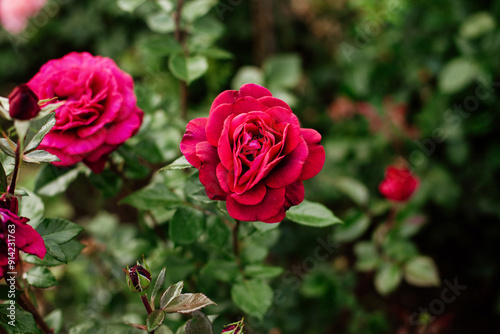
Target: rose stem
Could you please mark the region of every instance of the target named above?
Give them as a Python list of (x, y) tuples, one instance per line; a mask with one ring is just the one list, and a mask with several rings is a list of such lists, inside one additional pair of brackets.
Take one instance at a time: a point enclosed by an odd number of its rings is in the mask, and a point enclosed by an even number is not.
[[(188, 53), (185, 43), (185, 37), (186, 37), (181, 28), (181, 16), (184, 3), (184, 0), (177, 0), (177, 7), (175, 15), (175, 38), (180, 44), (184, 52), (184, 55), (187, 59)], [(187, 119), (187, 106), (188, 94), (187, 83), (181, 80), (180, 85), (180, 95), (181, 117), (184, 121)]]
[(238, 233), (240, 224), (240, 220), (235, 220), (236, 222), (234, 226), (233, 227), (233, 250), (235, 255), (239, 260), (239, 252), (238, 237)]
[[(147, 297), (147, 294), (144, 294), (140, 296), (143, 303), (148, 314), (152, 313), (152, 309)], [(152, 331), (148, 333), (150, 334), (154, 334), (154, 331)]]
[(16, 184), (18, 176), (18, 172), (20, 167), (20, 154), (19, 150), (21, 142), (21, 140), (19, 140), (18, 143), (15, 153), (15, 164), (13, 173), (11, 183), (9, 187), (8, 192), (13, 195), (14, 195)]
[(27, 291), (22, 289), (16, 280), (16, 288), (23, 291), (18, 300), (19, 305), (24, 309), (33, 315), (35, 321), (44, 334), (53, 334), (52, 330), (47, 324), (27, 295)]

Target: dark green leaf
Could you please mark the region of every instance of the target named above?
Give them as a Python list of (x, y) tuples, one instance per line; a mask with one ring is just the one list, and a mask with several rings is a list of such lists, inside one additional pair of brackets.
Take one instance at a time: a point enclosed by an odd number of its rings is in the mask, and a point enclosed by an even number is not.
[(154, 209), (158, 207), (174, 207), (178, 205), (181, 201), (179, 197), (169, 190), (166, 185), (159, 183), (155, 183), (144, 188), (130, 195), (121, 201), (121, 203), (129, 204), (139, 209), (144, 210), (149, 210)]
[(58, 283), (51, 271), (44, 267), (34, 267), (26, 273), (26, 277), (30, 285), (40, 288), (48, 288), (57, 285)]
[(302, 74), (301, 65), (301, 60), (299, 56), (295, 54), (289, 54), (285, 55), (279, 55), (268, 58), (265, 62), (263, 66), (267, 81), (269, 87), (273, 90), (280, 88), (294, 88), (298, 83)]
[(2, 192), (2, 193), (7, 191), (7, 185), (8, 187), (7, 181), (7, 177), (4, 169), (2, 164), (0, 162), (0, 192)]
[(382, 295), (386, 295), (392, 292), (399, 286), (401, 282), (402, 276), (401, 268), (394, 264), (390, 263), (385, 263), (377, 272), (375, 276), (375, 282), (374, 280), (376, 290)]
[(339, 226), (336, 229), (333, 235), (334, 241), (339, 242), (350, 242), (362, 236), (366, 231), (370, 225), (370, 221), (368, 217), (364, 214), (360, 214), (345, 221), (345, 225)]
[(54, 334), (59, 334), (62, 328), (63, 324), (63, 317), (61, 309), (57, 309), (48, 314), (45, 318), (45, 320), (49, 327), (53, 329), (54, 330)]
[[(12, 304), (0, 304), (0, 322), (4, 328), (11, 330), (14, 333), (27, 333), (31, 334), (36, 333), (40, 333), (37, 327), (34, 319), (32, 314), (24, 310), (19, 308)], [(15, 319), (9, 318), (10, 312), (9, 307), (13, 306), (15, 307)], [(13, 320), (14, 326), (11, 326)]]
[(173, 75), (179, 79), (186, 82), (189, 85), (193, 81), (197, 79), (203, 75), (207, 71), (208, 67), (208, 63), (206, 58), (199, 55), (186, 58), (181, 54), (174, 54), (169, 59), (169, 68)]
[(202, 233), (203, 229), (205, 216), (199, 211), (195, 209), (190, 207), (186, 207), (182, 206), (177, 209), (170, 223), (169, 230), (170, 236), (174, 243), (179, 244), (189, 244), (195, 242)]
[(56, 195), (65, 191), (68, 187), (78, 176), (82, 170), (78, 168), (68, 169), (61, 169), (49, 164), (42, 166), (36, 178), (34, 191), (38, 194), (46, 196), (52, 196)]
[(153, 331), (160, 326), (163, 322), (165, 317), (165, 313), (161, 310), (154, 310), (153, 312), (148, 315), (146, 322), (147, 326), (147, 330), (150, 332)]
[(67, 263), (67, 259), (66, 256), (63, 251), (61, 246), (53, 241), (44, 239), (45, 244), (46, 248), (48, 254), (54, 258), (54, 259), (63, 263)]
[(264, 315), (272, 304), (273, 292), (270, 286), (266, 283), (260, 280), (253, 279), (237, 283), (231, 288), (231, 295), (235, 304), (240, 307), (243, 311), (252, 316), (254, 316), (262, 320)]
[(147, 0), (118, 0), (117, 3), (118, 5), (123, 11), (132, 12), (145, 2)]
[(440, 284), (438, 271), (436, 266), (432, 258), (424, 256), (417, 256), (406, 263), (404, 267), (404, 275), (405, 279), (408, 283), (413, 285), (422, 287), (437, 286)]
[(195, 311), (192, 315), (192, 319), (191, 319), (186, 323), (186, 327), (185, 330), (186, 334), (213, 334), (212, 324), (209, 320), (203, 313), (199, 311)]
[(182, 14), (183, 18), (188, 22), (192, 22), (197, 19), (207, 14), (210, 9), (217, 4), (218, 0), (194, 0), (186, 3), (183, 9)]
[(154, 286), (153, 290), (151, 294), (151, 302), (154, 306), (154, 301), (158, 292), (161, 288), (165, 280), (165, 278), (166, 268), (164, 267), (160, 272)]
[(247, 276), (254, 278), (266, 279), (270, 279), (278, 276), (282, 274), (284, 270), (283, 268), (275, 266), (268, 266), (261, 264), (251, 264), (246, 266), (244, 271)]
[(228, 227), (224, 223), (220, 217), (216, 216), (210, 216), (207, 220), (207, 230), (209, 242), (210, 242), (220, 249), (226, 247), (228, 244), (230, 235), (230, 231)]
[(173, 162), (170, 164), (166, 166), (161, 168), (159, 171), (168, 170), (174, 170), (181, 169), (194, 168), (186, 159), (184, 156), (181, 156), (181, 157), (177, 159)]
[(316, 227), (323, 227), (332, 225), (342, 223), (342, 221), (334, 215), (331, 211), (322, 204), (310, 202), (305, 199), (300, 205), (291, 207), (287, 213), (287, 218), (297, 223), (304, 225)]
[(154, 36), (149, 38), (142, 43), (143, 47), (148, 50), (153, 54), (157, 56), (164, 56), (177, 53), (182, 53), (183, 51), (181, 45), (177, 42), (173, 36), (167, 35), (162, 35), (158, 36)]
[(211, 260), (206, 265), (202, 270), (201, 273), (209, 276), (217, 280), (227, 282), (231, 282), (235, 280), (240, 274), (237, 263), (233, 261)]
[[(73, 261), (80, 254), (84, 247), (81, 243), (74, 239), (62, 245), (59, 245), (50, 242), (50, 246), (56, 247), (59, 246), (62, 251), (65, 255), (58, 254), (60, 258), (65, 258), (66, 262)], [(64, 261), (59, 261), (50, 254), (48, 252), (42, 260), (37, 257), (37, 256), (29, 254), (24, 254), (23, 260), (36, 265), (47, 266), (58, 266), (64, 263)], [(51, 249), (52, 254), (55, 249)]]
[(61, 245), (73, 239), (84, 230), (81, 226), (64, 219), (60, 218), (44, 218), (41, 222), (36, 229), (39, 234), (43, 237), (45, 241), (50, 241), (55, 243)]
[(24, 153), (25, 154), (35, 150), (41, 142), (45, 136), (56, 123), (55, 114), (56, 113), (52, 113), (47, 116), (38, 120), (31, 121), (30, 128), (26, 137)]

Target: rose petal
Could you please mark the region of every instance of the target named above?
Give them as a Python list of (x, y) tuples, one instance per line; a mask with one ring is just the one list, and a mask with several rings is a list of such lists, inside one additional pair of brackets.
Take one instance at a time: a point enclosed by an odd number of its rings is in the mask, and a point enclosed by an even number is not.
[(286, 216), (286, 212), (285, 207), (282, 207), (278, 214), (268, 219), (262, 221), (265, 223), (278, 223), (282, 221)]
[(231, 197), (237, 201), (239, 203), (245, 205), (256, 205), (261, 202), (264, 198), (266, 194), (266, 186), (261, 182), (260, 182), (250, 189), (241, 194), (232, 194)]
[(244, 221), (266, 221), (280, 213), (283, 208), (285, 201), (285, 188), (274, 189), (268, 188), (265, 196), (260, 204), (254, 205), (244, 205), (239, 203), (231, 197), (227, 197), (226, 205), (230, 216), (236, 219)]
[(205, 129), (207, 122), (208, 118), (198, 118), (190, 121), (186, 126), (186, 132), (183, 137), (180, 143), (180, 149), (190, 164), (199, 169), (201, 162), (196, 155), (196, 146), (199, 142), (206, 141), (206, 134)]
[(217, 151), (220, 159), (225, 168), (229, 170), (234, 170), (234, 160), (233, 151), (231, 145), (232, 140), (230, 140), (229, 131), (230, 125), (234, 115), (231, 115), (225, 120), (223, 128), (219, 138)]
[(240, 96), (240, 97), (244, 97), (247, 96), (252, 97), (256, 99), (259, 99), (266, 96), (272, 96), (271, 92), (267, 89), (266, 88), (256, 84), (250, 83), (249, 84), (245, 84), (241, 86), (239, 90)]
[(230, 193), (230, 191), (228, 181), (228, 170), (224, 167), (222, 163), (219, 163), (216, 168), (216, 173), (219, 184), (225, 193)]
[(276, 123), (282, 123), (289, 124), (287, 131), (286, 138), (284, 138), (285, 143), (283, 150), (283, 154), (289, 154), (296, 147), (299, 142), (300, 134), (300, 124), (298, 119), (290, 110), (280, 107), (273, 107), (265, 112), (272, 117)]
[(20, 218), (22, 221), (18, 222), (11, 220), (15, 225), (16, 236), (15, 243), (18, 249), (20, 249), (25, 252), (31, 254), (38, 256), (41, 260), (45, 256), (46, 250), (44, 242), (42, 238), (31, 226), (26, 223), (28, 219), (24, 218)]
[(302, 181), (297, 181), (293, 183), (286, 187), (286, 191), (285, 196), (286, 197), (285, 208), (287, 209), (293, 206), (300, 204), (304, 200), (305, 194), (304, 187)]
[(210, 112), (207, 122), (206, 129), (206, 135), (208, 142), (214, 146), (217, 146), (225, 121), (230, 115), (234, 114), (234, 104), (223, 104), (220, 105)]
[(107, 135), (105, 130), (102, 130), (89, 137), (77, 138), (64, 150), (67, 154), (72, 155), (80, 155), (91, 152), (96, 149), (104, 143)]
[(301, 133), (302, 137), (306, 142), (308, 146), (309, 151), (309, 155), (303, 167), (302, 172), (300, 176), (300, 180), (305, 180), (309, 179), (313, 177), (319, 173), (323, 167), (325, 160), (325, 152), (324, 147), (320, 145), (321, 136), (316, 130), (310, 129), (301, 129)]
[(279, 188), (287, 186), (296, 181), (297, 181), (302, 172), (303, 166), (308, 157), (309, 153), (307, 145), (304, 139), (300, 138), (299, 143), (296, 148), (281, 161), (269, 174), (265, 180), (266, 185), (272, 188)]
[(266, 97), (258, 98), (259, 102), (269, 108), (277, 107), (281, 107), (289, 110), (292, 111), (290, 107), (287, 103), (280, 99), (270, 96), (264, 96)]
[(205, 187), (206, 192), (209, 198), (215, 200), (223, 200), (226, 198), (226, 194), (221, 187), (218, 181), (216, 172), (217, 166), (220, 162), (220, 161), (217, 155), (217, 151), (216, 147), (212, 146), (208, 141), (197, 143), (196, 148), (196, 154), (199, 159), (201, 163), (199, 170), (199, 177), (200, 181)]

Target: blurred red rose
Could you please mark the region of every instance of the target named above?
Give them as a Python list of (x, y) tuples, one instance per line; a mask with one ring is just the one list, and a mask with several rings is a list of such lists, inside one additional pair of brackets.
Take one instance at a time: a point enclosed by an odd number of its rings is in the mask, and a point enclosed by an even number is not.
[(57, 156), (61, 160), (52, 164), (59, 166), (69, 166), (79, 162), (83, 162), (96, 173), (100, 173), (103, 169), (108, 156), (129, 138), (137, 133), (142, 122), (143, 112), (137, 107), (133, 81), (130, 75), (119, 69), (115, 62), (109, 58), (92, 55), (86, 52), (80, 53), (72, 52), (62, 58), (48, 61), (28, 83), (29, 87), (37, 94), (40, 99), (56, 98), (67, 101), (55, 111), (56, 123), (37, 148), (44, 150)]
[(380, 183), (379, 188), (380, 192), (387, 198), (394, 201), (402, 202), (408, 200), (419, 185), (419, 180), (415, 177), (412, 174), (407, 168), (399, 168), (391, 166), (386, 169), (386, 175), (384, 180)]
[(221, 93), (212, 104), (208, 118), (198, 118), (189, 122), (180, 146), (182, 152), (190, 163), (199, 170), (200, 181), (205, 186), (207, 195), (214, 200), (226, 200), (228, 213), (235, 219), (247, 221), (280, 222), (289, 208), (302, 202), (304, 198), (304, 189), (302, 181), (311, 178), (320, 172), (325, 160), (325, 150), (320, 144), (321, 135), (313, 129), (301, 129), (297, 118), (285, 102), (274, 97), (266, 88), (253, 84), (245, 84), (237, 91), (231, 90)]
[(47, 1), (48, 0), (0, 0), (0, 22), (4, 29), (13, 34), (19, 34), (26, 28), (29, 19), (34, 16), (43, 8)]

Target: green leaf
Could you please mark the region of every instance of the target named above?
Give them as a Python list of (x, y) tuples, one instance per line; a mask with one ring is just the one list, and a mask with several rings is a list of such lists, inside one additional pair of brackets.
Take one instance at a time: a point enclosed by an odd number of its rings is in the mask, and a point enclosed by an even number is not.
[(153, 310), (148, 316), (146, 321), (147, 327), (148, 332), (154, 331), (157, 328), (163, 323), (165, 317), (165, 313), (161, 310)]
[(213, 244), (220, 249), (221, 249), (227, 246), (229, 242), (230, 232), (229, 226), (225, 225), (221, 218), (217, 216), (209, 216), (207, 220), (207, 230), (208, 238), (209, 242)]
[(343, 193), (353, 200), (356, 203), (360, 205), (367, 205), (369, 198), (369, 194), (368, 190), (364, 184), (359, 181), (355, 179), (350, 177), (342, 176), (343, 177), (338, 177), (332, 180), (332, 186), (337, 190)]
[[(62, 259), (61, 261), (58, 260), (48, 252), (42, 260), (37, 257), (37, 256), (29, 254), (24, 254), (23, 259), (26, 262), (42, 266), (58, 266), (73, 260), (80, 254), (84, 247), (81, 243), (74, 239), (62, 245), (58, 245), (52, 242), (51, 241), (49, 247), (46, 242), (46, 248), (53, 247), (49, 252), (53, 253), (58, 250), (62, 250), (63, 254), (57, 253), (58, 257)], [(52, 249), (57, 246), (57, 250)]]
[(175, 244), (189, 244), (195, 242), (202, 233), (204, 224), (205, 217), (203, 213), (193, 208), (189, 207), (181, 206), (175, 212), (170, 223), (169, 230), (170, 237)]
[(58, 244), (50, 240), (44, 240), (46, 248), (48, 254), (54, 258), (56, 260), (63, 263), (67, 263), (67, 258), (63, 251), (61, 246)]
[(181, 45), (177, 42), (173, 36), (167, 35), (161, 35), (159, 36), (154, 36), (147, 39), (142, 43), (142, 47), (146, 49), (153, 54), (157, 56), (165, 56), (169, 55), (183, 52)]
[(44, 267), (34, 267), (26, 273), (26, 277), (30, 285), (40, 288), (48, 288), (57, 285), (58, 283), (51, 271)]
[(181, 294), (183, 287), (183, 281), (179, 281), (179, 282), (175, 284), (168, 287), (161, 297), (160, 304), (160, 308), (162, 309), (170, 303), (173, 299)]
[(240, 274), (237, 264), (234, 261), (210, 260), (201, 271), (201, 273), (209, 276), (217, 280), (227, 282), (231, 282), (235, 280)]
[(327, 208), (323, 205), (318, 203), (310, 202), (305, 199), (302, 203), (297, 206), (294, 206), (289, 209), (286, 215), (287, 218), (297, 223), (308, 226), (319, 227), (323, 227), (332, 225), (342, 223), (342, 221), (334, 215), (332, 211)]
[(201, 293), (189, 293), (185, 294), (182, 294), (172, 299), (163, 309), (164, 312), (169, 313), (190, 313), (215, 303), (203, 294)]
[(181, 169), (194, 168), (187, 160), (184, 155), (180, 157), (170, 164), (166, 166), (161, 168), (159, 171), (168, 170), (177, 170)]
[(299, 56), (295, 54), (284, 54), (271, 57), (266, 60), (263, 66), (264, 72), (266, 77), (266, 81), (271, 90), (283, 88), (294, 88), (298, 83), (302, 73), (301, 64), (301, 60)]
[(401, 282), (402, 276), (401, 268), (394, 264), (390, 263), (385, 263), (377, 272), (375, 276), (375, 282), (374, 280), (376, 290), (382, 295), (387, 295), (395, 290), (399, 286)]
[(63, 317), (61, 309), (56, 309), (46, 316), (45, 315), (45, 320), (49, 327), (53, 329), (54, 330), (54, 334), (58, 334), (61, 330), (63, 325)]
[(199, 311), (195, 311), (192, 315), (192, 319), (187, 322), (185, 330), (186, 334), (213, 334), (212, 324), (207, 317), (203, 313)]
[[(5, 329), (8, 329), (14, 333), (31, 333), (29, 334), (37, 333), (41, 333), (38, 329), (35, 321), (32, 314), (11, 304), (0, 304), (0, 322)], [(9, 308), (11, 305), (15, 307), (15, 319), (9, 318), (10, 312)], [(14, 326), (9, 325), (9, 321), (11, 324), (14, 319)]]
[(404, 275), (405, 279), (409, 284), (422, 287), (439, 286), (440, 282), (437, 268), (432, 258), (424, 256), (417, 256), (406, 263), (404, 267)]
[(23, 196), (19, 202), (19, 216), (28, 217), (30, 220), (29, 224), (36, 228), (39, 222), (43, 218), (44, 210), (45, 212), (45, 207), (44, 203), (41, 198), (34, 193), (26, 189), (22, 189), (29, 195), (27, 196)]
[(338, 227), (337, 227), (333, 235), (334, 241), (339, 242), (350, 242), (362, 236), (366, 231), (369, 228), (370, 222), (369, 218), (364, 214), (362, 214), (348, 220), (344, 220), (346, 224)]
[(234, 55), (228, 51), (215, 47), (211, 47), (206, 49), (200, 50), (197, 52), (201, 55), (208, 57), (208, 58), (226, 60), (235, 58), (234, 57)]
[(146, 17), (146, 22), (148, 26), (152, 31), (160, 33), (167, 33), (171, 32), (175, 30), (175, 23), (173, 18), (170, 14), (160, 11), (152, 14)]
[(238, 91), (240, 87), (245, 84), (252, 83), (259, 85), (264, 85), (264, 75), (261, 69), (257, 67), (253, 66), (242, 66), (238, 71), (231, 82), (231, 88)]
[(246, 275), (253, 278), (266, 279), (271, 279), (276, 277), (282, 274), (284, 270), (283, 268), (275, 266), (268, 266), (261, 264), (250, 264), (245, 267), (244, 271), (245, 275)]
[(232, 287), (231, 292), (232, 299), (234, 303), (250, 316), (254, 316), (262, 320), (264, 315), (272, 304), (273, 292), (270, 286), (266, 283), (260, 280), (253, 279), (237, 283)]
[(39, 163), (37, 164), (43, 163), (60, 161), (60, 160), (57, 156), (45, 151), (41, 150), (35, 150), (23, 155), (23, 161), (30, 163)]
[(173, 75), (179, 79), (186, 82), (188, 85), (195, 80), (203, 75), (207, 71), (208, 67), (208, 63), (206, 58), (199, 55), (186, 58), (181, 54), (175, 54), (169, 58), (169, 68)]
[(154, 286), (153, 290), (151, 294), (151, 304), (155, 305), (154, 304), (154, 301), (158, 292), (161, 288), (165, 280), (166, 267), (165, 269), (165, 266), (160, 272)]
[(368, 241), (357, 242), (354, 248), (354, 252), (357, 258), (355, 265), (356, 269), (360, 271), (370, 271), (376, 268), (380, 261), (380, 256), (375, 246), (372, 242)]
[(64, 219), (60, 218), (44, 218), (41, 222), (36, 229), (39, 234), (43, 237), (45, 241), (50, 241), (55, 243), (61, 245), (77, 237), (83, 230), (81, 226)]
[(468, 17), (462, 24), (460, 28), (459, 32), (461, 36), (469, 39), (473, 39), (481, 35), (494, 29), (496, 25), (496, 23), (492, 15), (487, 12), (478, 12)]
[(465, 87), (469, 84), (479, 75), (480, 71), (478, 65), (474, 62), (470, 60), (463, 58), (455, 58), (447, 63), (443, 68), (439, 74), (438, 79), (438, 84), (439, 88), (443, 93), (448, 94), (454, 93), (459, 91)]
[(268, 223), (260, 222), (256, 221), (258, 222), (252, 222), (252, 224), (256, 229), (262, 233), (264, 233), (268, 231), (273, 230), (279, 227), (280, 225), (280, 223)]
[(56, 121), (55, 117), (55, 113), (52, 113), (47, 116), (41, 119), (37, 120), (31, 120), (30, 128), (26, 137), (26, 146), (24, 150), (24, 154), (28, 153), (35, 150), (41, 142), (45, 136), (51, 129), (55, 125)]
[(182, 18), (188, 22), (192, 22), (197, 19), (207, 14), (210, 9), (215, 6), (219, 2), (216, 0), (195, 0), (186, 2), (184, 6), (182, 12)]
[(122, 11), (132, 12), (145, 2), (147, 0), (118, 0), (117, 3), (120, 9), (124, 10)]
[(78, 168), (68, 169), (61, 169), (49, 164), (43, 166), (40, 170), (38, 174), (35, 182), (35, 186), (34, 190), (37, 194), (45, 196), (54, 196), (63, 192), (67, 190), (68, 186), (75, 180), (82, 171), (82, 169)]
[(155, 183), (147, 186), (134, 193), (123, 199), (120, 203), (125, 203), (133, 206), (139, 209), (144, 210), (150, 210), (154, 209), (158, 207), (169, 207), (167, 208), (175, 207), (182, 202), (181, 201), (180, 198), (168, 189), (167, 185), (160, 183)]

